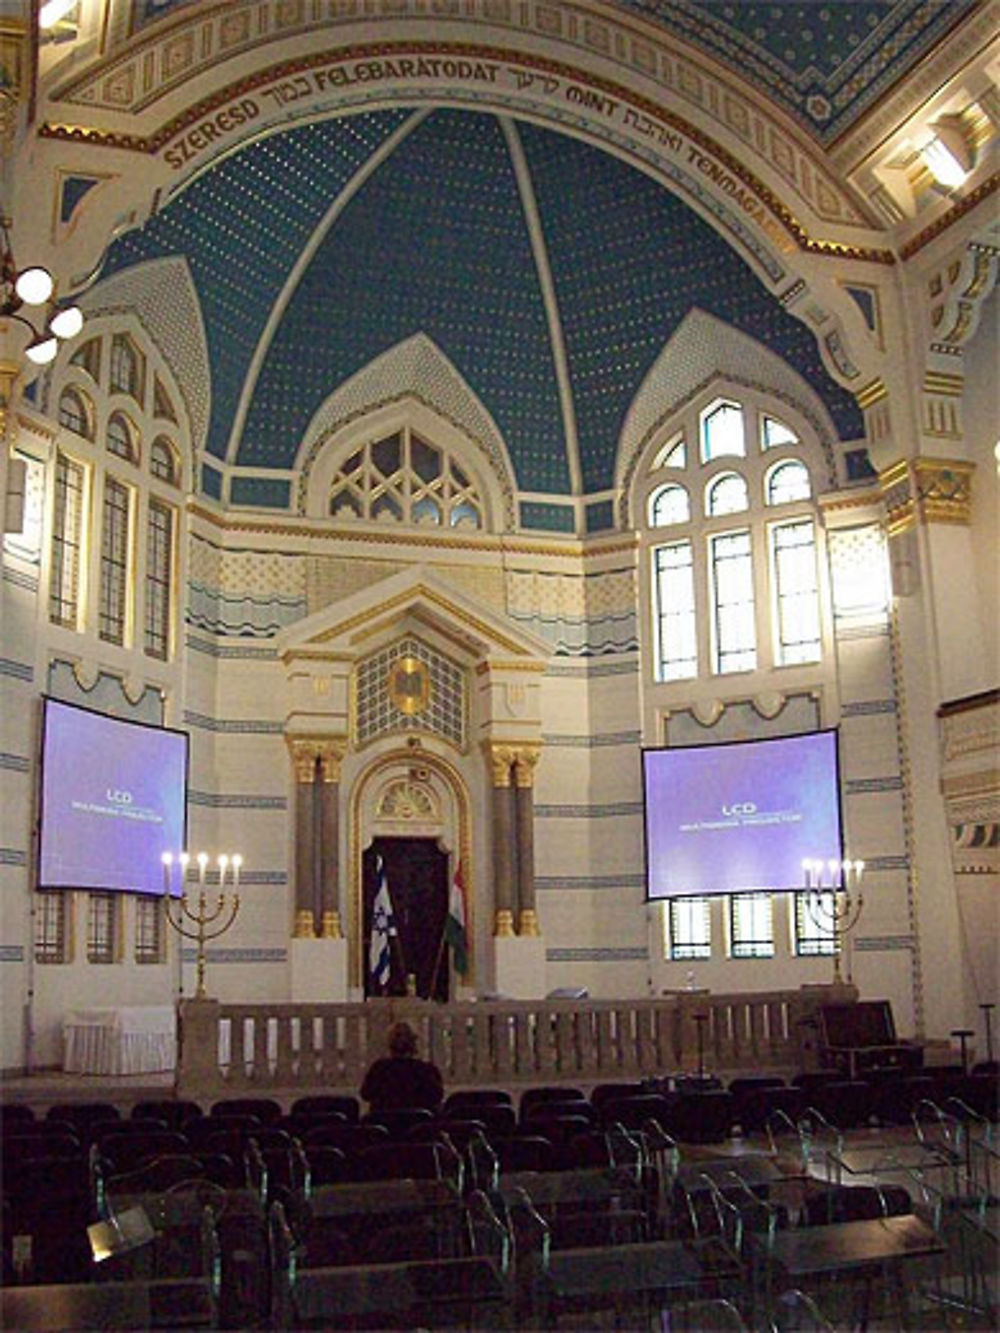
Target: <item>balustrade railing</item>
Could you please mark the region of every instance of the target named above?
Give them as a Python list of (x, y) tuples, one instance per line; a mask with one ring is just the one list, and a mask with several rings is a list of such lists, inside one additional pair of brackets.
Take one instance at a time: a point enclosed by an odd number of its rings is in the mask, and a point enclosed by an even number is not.
[(500, 1001), (439, 1004), (406, 998), (335, 1004), (224, 1004), (208, 998), (182, 1001), (177, 1082), (182, 1095), (211, 1096), (265, 1089), (356, 1091), (370, 1062), (385, 1052), (386, 1029), (403, 1018), (419, 1033), (422, 1052), (440, 1067), (447, 1087), (561, 1082), (583, 1084), (704, 1071), (722, 1073), (762, 1069), (800, 1069), (814, 1067), (817, 1005), (857, 997), (852, 987), (810, 986), (798, 990), (723, 995), (683, 991), (649, 999)]

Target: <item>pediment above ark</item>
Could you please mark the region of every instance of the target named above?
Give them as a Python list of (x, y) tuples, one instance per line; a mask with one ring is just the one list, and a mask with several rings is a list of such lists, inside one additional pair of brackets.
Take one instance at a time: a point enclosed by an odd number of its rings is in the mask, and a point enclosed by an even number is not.
[(417, 566), (362, 589), (298, 622), (278, 638), (278, 656), (287, 664), (297, 660), (356, 660), (403, 633), (412, 633), (436, 643), (450, 656), (471, 664), (489, 661), (529, 671), (544, 670), (552, 650), (547, 642), (494, 609), (458, 590), (424, 566)]

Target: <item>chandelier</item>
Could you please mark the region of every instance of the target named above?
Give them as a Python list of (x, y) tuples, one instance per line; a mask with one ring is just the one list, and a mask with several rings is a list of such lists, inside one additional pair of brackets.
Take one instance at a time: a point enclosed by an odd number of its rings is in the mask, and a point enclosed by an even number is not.
[[(56, 356), (60, 342), (76, 336), (83, 326), (83, 314), (77, 305), (60, 306), (55, 299), (55, 284), (51, 273), (44, 267), (35, 265), (19, 270), (14, 259), (10, 237), (10, 220), (0, 216), (0, 320), (15, 320), (30, 332), (30, 339), (23, 353), (35, 365), (42, 366), (51, 362)], [(27, 308), (37, 308), (42, 321), (40, 327), (36, 326), (34, 311), (30, 318), (21, 312)]]

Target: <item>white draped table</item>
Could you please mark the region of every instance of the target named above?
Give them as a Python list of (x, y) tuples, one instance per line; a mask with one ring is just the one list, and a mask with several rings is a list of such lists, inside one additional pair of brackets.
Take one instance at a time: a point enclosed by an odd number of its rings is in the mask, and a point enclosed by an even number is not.
[(64, 1049), (63, 1069), (67, 1072), (120, 1075), (173, 1070), (176, 1062), (176, 1030), (175, 1011), (172, 1005), (158, 1006), (121, 1006), (67, 1010), (63, 1025)]

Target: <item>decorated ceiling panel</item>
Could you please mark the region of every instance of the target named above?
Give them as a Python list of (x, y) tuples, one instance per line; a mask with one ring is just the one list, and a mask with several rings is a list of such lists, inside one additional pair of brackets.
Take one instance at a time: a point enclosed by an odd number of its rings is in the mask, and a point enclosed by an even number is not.
[(291, 469), (310, 422), (326, 400), (353, 375), (408, 338), (421, 334), (433, 341), (492, 417), (506, 443), (520, 490), (570, 495), (580, 474), (584, 494), (611, 488), (621, 424), (642, 381), (685, 314), (695, 306), (744, 331), (788, 361), (820, 395), (843, 439), (862, 435), (862, 420), (852, 398), (825, 373), (812, 331), (781, 308), (748, 266), (709, 225), (655, 180), (604, 151), (554, 131), (468, 111), (441, 109), (342, 116), (264, 139), (205, 172), (140, 231), (114, 243), (105, 274), (166, 254), (186, 255), (202, 308), (213, 379), (208, 450), (241, 466)]
[[(631, 13), (661, 27), (750, 80), (823, 143), (829, 143), (850, 128), (874, 102), (902, 79), (980, 0), (771, 0), (767, 3), (736, 0), (615, 0), (606, 7)], [(132, 0), (132, 32), (195, 4), (199, 0)], [(330, 17), (339, 18), (353, 14), (353, 6), (330, 3)], [(508, 11), (505, 6), (493, 5), (487, 15), (500, 21)], [(393, 12), (405, 12), (406, 4), (391, 5)]]

